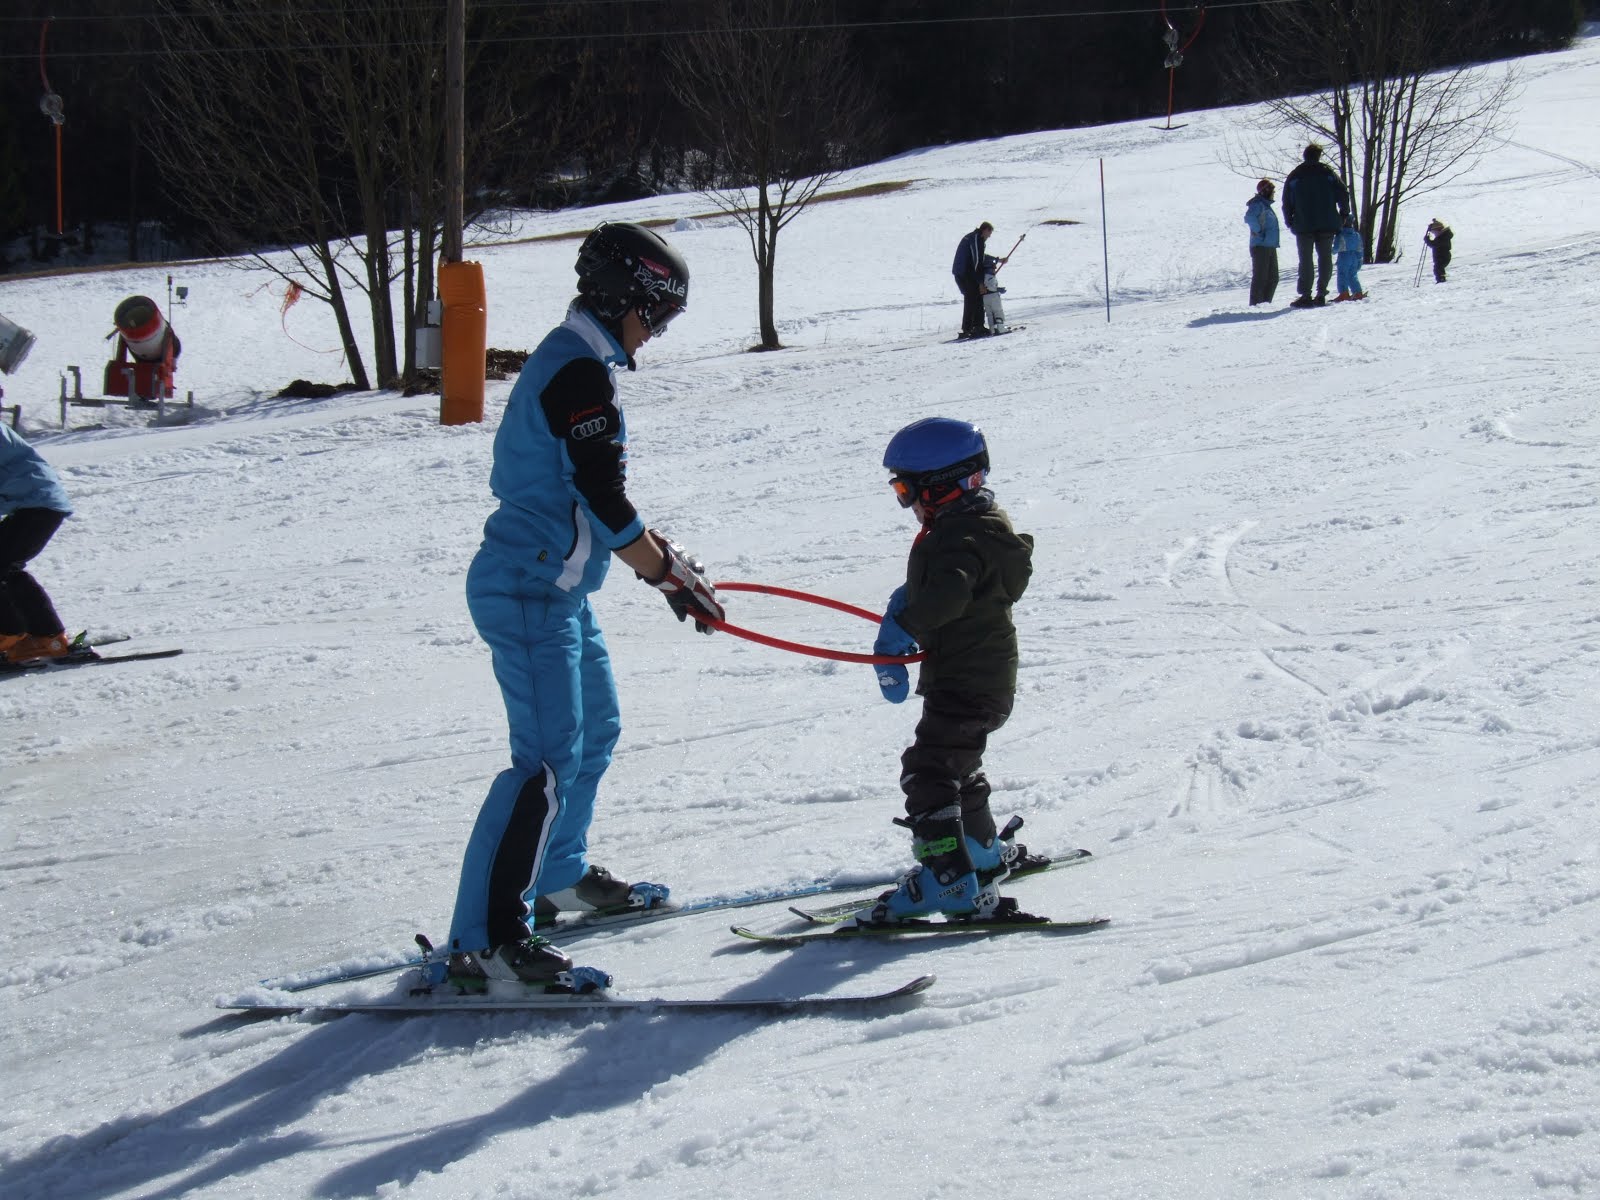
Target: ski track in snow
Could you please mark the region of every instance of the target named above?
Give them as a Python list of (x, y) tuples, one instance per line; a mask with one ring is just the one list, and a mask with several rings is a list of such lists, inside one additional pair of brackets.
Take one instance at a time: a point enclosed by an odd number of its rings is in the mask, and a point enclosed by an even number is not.
[[(223, 265), (179, 265), (192, 301), (174, 313), (197, 413), (160, 427), (113, 409), (55, 430), (55, 373), (71, 361), (94, 377), (106, 318), (122, 294), (161, 286), (153, 270), (0, 282), (0, 309), (40, 339), (8, 390), (79, 510), (35, 566), (69, 620), (181, 658), (0, 679), (5, 1112), (0, 1117), (0, 1193), (11, 1198), (480, 1197), (963, 1196), (996, 1186), (1043, 1195), (1492, 1200), (1600, 1195), (1600, 867), (1600, 557), (1597, 305), (1600, 38), (1569, 51), (1528, 60), (1512, 138), (1471, 173), (1406, 211), (1408, 228), (1440, 213), (1459, 235), (1449, 286), (1413, 286), (1414, 260), (1362, 268), (1371, 300), (1294, 313), (1292, 249), (1274, 307), (1245, 309), (1244, 181), (1221, 166), (1239, 111), (1197, 113), (1170, 135), (1141, 122), (924, 150), (858, 171), (852, 182), (914, 180), (906, 191), (817, 207), (786, 231), (777, 287), (785, 353), (744, 354), (755, 287), (742, 231), (722, 221), (685, 221), (671, 234), (694, 265), (693, 308), (622, 382), (630, 424), (630, 491), (649, 522), (695, 547), (720, 579), (785, 583), (876, 608), (899, 580), (912, 530), (883, 487), (881, 446), (906, 421), (938, 413), (978, 420), (990, 438), (998, 496), (1038, 544), (1032, 588), (1017, 609), (1023, 656), (1017, 710), (987, 757), (997, 814), (1023, 813), (1030, 846), (1089, 846), (1094, 861), (1016, 884), (1024, 908), (1113, 921), (1085, 937), (760, 950), (732, 944), (726, 912), (592, 933), (569, 947), (638, 996), (749, 996), (844, 991), (939, 975), (918, 1005), (824, 1017), (656, 1014), (237, 1020), (211, 1006), (269, 976), (395, 961), (419, 930), (442, 942), (471, 818), (507, 751), (500, 701), (461, 594), (488, 507), (487, 462), (510, 383), (490, 384), (484, 424), (440, 428), (432, 397), (271, 401), (288, 378), (339, 379), (341, 364), (281, 337), (277, 296)], [(618, 669), (625, 726), (592, 835), (597, 860), (692, 899), (763, 885), (880, 878), (907, 862), (896, 778), (917, 709), (882, 704), (868, 670), (689, 633), (619, 570), (595, 603)], [(1028, 331), (992, 344), (950, 345), (949, 248), (979, 213), (1027, 243), (1007, 268), (1007, 314)], [(526, 347), (561, 314), (573, 242), (478, 248), (489, 278), (491, 346)], [(767, 597), (729, 594), (738, 623), (802, 642), (865, 649), (865, 621)], [(1097, 159), (1106, 158), (1114, 319), (1103, 312)], [(704, 202), (660, 196), (601, 215), (674, 219)], [(526, 234), (583, 228), (595, 213), (526, 216)], [(298, 343), (331, 344), (314, 308), (287, 316)], [(737, 914), (762, 929), (788, 921), (781, 907)], [(365, 996), (403, 985), (390, 975), (350, 987)]]

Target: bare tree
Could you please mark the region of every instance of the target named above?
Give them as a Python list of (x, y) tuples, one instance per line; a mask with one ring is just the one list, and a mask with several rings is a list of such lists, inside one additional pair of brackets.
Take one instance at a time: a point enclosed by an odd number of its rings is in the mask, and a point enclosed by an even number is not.
[[(1251, 79), (1289, 87), (1299, 80), (1325, 81), (1325, 91), (1268, 100), (1264, 125), (1267, 133), (1318, 139), (1337, 149), (1340, 173), (1349, 186), (1370, 262), (1389, 262), (1397, 258), (1399, 218), (1404, 204), (1466, 173), (1504, 138), (1506, 111), (1518, 88), (1512, 68), (1452, 65), (1489, 11), (1485, 4), (1452, 0), (1320, 0), (1316, 3), (1266, 6), (1241, 38), (1241, 64)], [(1244, 152), (1249, 174), (1272, 173), (1255, 151)]]
[[(403, 0), (367, 0), (360, 6), (328, 5), (317, 0), (162, 0), (167, 71), (157, 92), (164, 135), (159, 155), (170, 174), (182, 178), (190, 211), (223, 242), (248, 249), (252, 262), (331, 307), (356, 386), (371, 386), (346, 294), (351, 287), (365, 297), (377, 386), (392, 387), (412, 379), (412, 335), (434, 293), (434, 258), (443, 220), (443, 6)], [(489, 148), (513, 130), (515, 95), (552, 65), (542, 57), (509, 51), (500, 25), (515, 15), (501, 8), (488, 12), (484, 36), (469, 41), (468, 77), (476, 70), (467, 141), (469, 222), (492, 200), (478, 165), (492, 160)], [(524, 146), (551, 146), (551, 137), (519, 135)], [(399, 281), (402, 291), (398, 338), (393, 286)], [(273, 253), (259, 247), (288, 242), (288, 248)], [(553, 113), (538, 129), (560, 125)]]
[(833, 30), (817, 28), (823, 7), (817, 0), (714, 0), (706, 6), (706, 32), (670, 45), (671, 89), (696, 122), (706, 150), (701, 191), (717, 209), (735, 218), (747, 232), (758, 273), (758, 315), (761, 349), (781, 349), (774, 313), (774, 287), (779, 233), (813, 201), (824, 186), (847, 168), (846, 153), (859, 152), (875, 139), (876, 124), (867, 90), (851, 61), (846, 42)]

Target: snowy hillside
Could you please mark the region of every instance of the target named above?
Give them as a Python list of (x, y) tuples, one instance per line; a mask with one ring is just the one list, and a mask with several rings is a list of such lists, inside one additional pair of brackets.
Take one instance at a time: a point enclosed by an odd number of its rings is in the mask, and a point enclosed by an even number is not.
[[(1029, 909), (1114, 922), (1086, 937), (764, 950), (735, 945), (723, 913), (595, 934), (568, 948), (616, 975), (619, 994), (698, 997), (846, 992), (938, 974), (920, 1004), (837, 1016), (526, 1015), (240, 1020), (212, 1007), (264, 977), (405, 952), (415, 930), (443, 939), (467, 832), (506, 751), (502, 703), (463, 603), (463, 576), (487, 514), (490, 444), (511, 384), (494, 384), (482, 426), (439, 427), (435, 397), (271, 401), (288, 380), (345, 378), (325, 314), (228, 263), (174, 268), (193, 422), (155, 427), (138, 414), (76, 410), (62, 433), (54, 400), (66, 364), (97, 378), (113, 307), (128, 293), (166, 297), (165, 268), (0, 282), (0, 311), (39, 337), (30, 360), (3, 385), (79, 510), (34, 566), (72, 628), (132, 634), (131, 649), (184, 647), (177, 659), (0, 678), (0, 1010), (5, 1028), (0, 1193), (12, 1200), (186, 1197), (615, 1198), (1028, 1196), (1460, 1200), (1600, 1196), (1600, 339), (1600, 36), (1526, 63), (1511, 138), (1471, 174), (1406, 213), (1405, 261), (1362, 270), (1370, 301), (1294, 312), (1292, 251), (1274, 304), (1246, 307), (1245, 179), (1222, 164), (1239, 112), (1198, 113), (1170, 134), (1146, 122), (926, 150), (856, 172), (847, 185), (909, 181), (902, 191), (819, 205), (785, 231), (778, 270), (783, 353), (754, 355), (754, 274), (744, 236), (693, 195), (526, 219), (523, 235), (583, 231), (601, 217), (670, 218), (694, 273), (689, 311), (622, 382), (630, 429), (630, 490), (643, 515), (703, 556), (715, 577), (800, 587), (875, 609), (898, 583), (913, 531), (877, 465), (890, 434), (923, 415), (974, 419), (989, 435), (997, 496), (1038, 545), (1033, 586), (1016, 612), (1024, 655), (1016, 716), (990, 745), (995, 812), (1023, 814), (1034, 849), (1091, 848), (1094, 861), (1016, 885)], [(888, 875), (908, 861), (896, 776), (918, 709), (882, 703), (870, 670), (689, 632), (620, 569), (597, 600), (623, 694), (624, 732), (591, 835), (594, 860), (693, 900), (759, 886)], [(483, 247), (491, 346), (530, 349), (565, 308), (576, 240)], [(1004, 275), (1017, 336), (958, 346), (949, 262), (958, 237), (986, 218), (1001, 249), (1028, 233)], [(868, 625), (816, 607), (738, 595), (729, 619), (786, 638), (865, 651)], [(1451, 282), (1413, 286), (1423, 226), (1437, 214), (1457, 233)], [(1099, 160), (1104, 159), (1112, 310), (1104, 310)], [(763, 929), (790, 928), (782, 907), (737, 914)]]

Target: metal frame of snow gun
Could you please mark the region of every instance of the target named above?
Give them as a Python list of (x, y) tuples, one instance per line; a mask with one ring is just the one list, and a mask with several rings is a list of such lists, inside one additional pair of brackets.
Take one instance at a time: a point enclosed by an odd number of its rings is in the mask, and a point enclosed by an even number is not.
[[(889, 656), (843, 651), (808, 645), (766, 635), (716, 620), (701, 621), (717, 630), (748, 640), (782, 650), (831, 660), (872, 665), (917, 663), (923, 659), (923, 653), (907, 656)], [(862, 618), (876, 625), (881, 623), (880, 615), (851, 604), (800, 590), (773, 585), (742, 582), (718, 582), (713, 585), (718, 591), (758, 593), (792, 599), (829, 608)]]

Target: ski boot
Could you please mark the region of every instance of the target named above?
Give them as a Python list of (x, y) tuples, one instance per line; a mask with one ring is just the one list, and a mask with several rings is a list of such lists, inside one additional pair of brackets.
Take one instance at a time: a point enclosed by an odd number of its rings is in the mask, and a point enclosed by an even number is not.
[(76, 643), (68, 639), (65, 633), (51, 635), (24, 635), (3, 652), (6, 660), (13, 663), (20, 663), (67, 657), (75, 652)]
[(606, 868), (590, 865), (582, 878), (571, 887), (535, 897), (532, 907), (534, 928), (546, 928), (555, 924), (560, 913), (617, 913), (657, 907), (666, 903), (671, 890), (667, 886), (653, 883), (628, 883), (613, 876)]
[(448, 958), (446, 981), (462, 992), (487, 992), (494, 980), (518, 983), (532, 990), (552, 994), (592, 992), (610, 986), (610, 976), (593, 968), (574, 967), (570, 958), (545, 938), (532, 936), (524, 940), (473, 952), (454, 952)]
[(980, 885), (997, 884), (1013, 874), (1026, 874), (1048, 867), (1051, 861), (1048, 856), (1031, 853), (1025, 845), (1014, 840), (1016, 834), (1024, 824), (1022, 817), (1014, 815), (995, 837), (984, 843), (967, 835), (966, 846), (974, 866)]
[(913, 836), (913, 853), (919, 863), (900, 877), (895, 888), (881, 894), (873, 904), (840, 923), (844, 926), (893, 924), (929, 914), (967, 916), (982, 912), (985, 905), (991, 908), (999, 899), (997, 887), (983, 888), (978, 880), (962, 829), (959, 806), (953, 804), (910, 822)]

